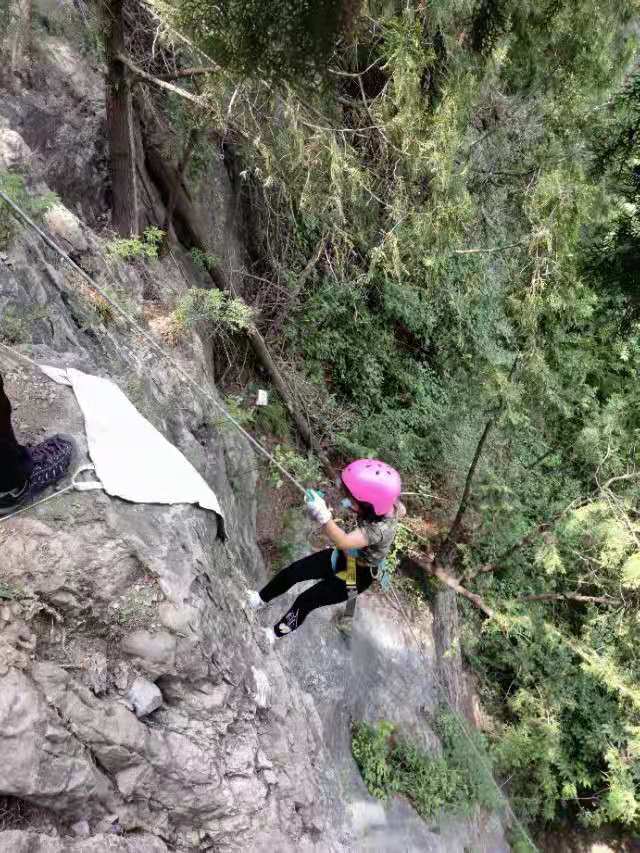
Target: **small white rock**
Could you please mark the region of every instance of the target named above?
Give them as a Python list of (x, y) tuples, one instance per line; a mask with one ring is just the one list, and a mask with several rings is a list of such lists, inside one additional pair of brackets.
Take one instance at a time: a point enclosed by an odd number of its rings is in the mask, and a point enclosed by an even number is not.
[(142, 717), (148, 715), (162, 706), (163, 702), (163, 696), (156, 684), (142, 677), (137, 677), (127, 695), (127, 699), (133, 707), (137, 716)]
[(86, 838), (90, 837), (91, 832), (89, 822), (85, 819), (78, 821), (71, 826), (71, 830), (76, 837), (82, 838)]
[(20, 135), (15, 131), (8, 129), (0, 129), (0, 170), (4, 171), (23, 170), (29, 163), (31, 156), (31, 150)]

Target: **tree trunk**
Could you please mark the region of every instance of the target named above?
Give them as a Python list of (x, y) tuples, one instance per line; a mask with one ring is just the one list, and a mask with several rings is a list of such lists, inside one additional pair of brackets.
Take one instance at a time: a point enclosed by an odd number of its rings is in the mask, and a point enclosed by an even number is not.
[(30, 71), (32, 44), (32, 0), (14, 0), (11, 9), (12, 22), (11, 27), (12, 31), (10, 43), (11, 55), (11, 82), (14, 86), (18, 78), (28, 83), (30, 76)]
[[(197, 248), (206, 253), (210, 248), (195, 208), (183, 184), (180, 169), (169, 161), (162, 146), (162, 133), (158, 132), (157, 121), (145, 107), (144, 101), (141, 97), (138, 102), (144, 133), (145, 163), (149, 174), (158, 190), (167, 211), (171, 210), (172, 223), (177, 238), (186, 249)], [(257, 361), (263, 368), (282, 399), (296, 426), (298, 433), (307, 447), (317, 455), (330, 479), (335, 480), (337, 475), (328, 458), (315, 438), (305, 417), (298, 409), (281, 372), (272, 357), (263, 337), (254, 324), (250, 324), (245, 332)], [(235, 296), (224, 271), (216, 264), (207, 268), (214, 286), (231, 296)]]
[(184, 176), (198, 139), (199, 133), (198, 129), (192, 128), (180, 162), (174, 177), (174, 182), (167, 205), (163, 229), (168, 237), (173, 218), (178, 192), (183, 180)]
[(126, 67), (118, 57), (124, 50), (123, 0), (106, 0), (103, 7), (106, 55), (108, 67), (106, 87), (106, 105), (107, 127), (110, 151), (110, 170), (112, 194), (112, 228), (122, 236), (129, 236), (138, 230), (138, 215), (136, 200), (137, 177), (135, 170), (133, 115), (130, 86)]
[(434, 605), (434, 638), (438, 664), (438, 674), (440, 685), (451, 708), (458, 713), (465, 713), (464, 700), (463, 669), (460, 644), (457, 599), (455, 591), (449, 588), (438, 591)]

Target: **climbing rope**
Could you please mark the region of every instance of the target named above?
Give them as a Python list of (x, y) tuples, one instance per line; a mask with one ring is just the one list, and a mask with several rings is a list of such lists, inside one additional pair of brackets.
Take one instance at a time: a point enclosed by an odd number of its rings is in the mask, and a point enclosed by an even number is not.
[[(212, 394), (196, 382), (168, 352), (132, 317), (106, 292), (66, 253), (0, 188), (0, 198), (10, 207), (14, 214), (38, 234), (40, 238), (86, 281), (89, 286), (120, 316), (159, 354), (168, 361), (184, 380), (210, 403), (249, 441), (251, 445), (273, 465), (304, 495), (306, 491), (305, 487), (262, 445), (246, 430)], [(35, 362), (30, 362), (38, 367)], [(63, 492), (57, 492), (58, 496)], [(10, 351), (16, 353), (15, 349)]]
[[(160, 355), (170, 364), (187, 383), (217, 409), (247, 440), (253, 447), (273, 465), (306, 497), (307, 490), (278, 460), (245, 429), (211, 393), (194, 380), (168, 352), (106, 292), (25, 213), (4, 191), (0, 190), (0, 198), (10, 207), (14, 214), (31, 228), (54, 252), (83, 278), (92, 290), (98, 294), (120, 316)], [(435, 683), (454, 718), (459, 722), (461, 731), (470, 744), (514, 822), (520, 829), (534, 852), (538, 850), (494, 777), (490, 765), (460, 719), (436, 673)], [(102, 488), (98, 481), (79, 481), (80, 474), (90, 471), (96, 472), (94, 466), (86, 465), (77, 469), (69, 486), (41, 500), (24, 507), (7, 516), (0, 518), (0, 522), (8, 520), (32, 508), (44, 504), (72, 491), (84, 491)], [(418, 649), (424, 649), (424, 645), (416, 633), (408, 617), (405, 613), (395, 590), (391, 589), (399, 612), (413, 637)], [(41, 368), (34, 360), (12, 348), (0, 343), (1, 348), (28, 363), (37, 370)], [(423, 538), (414, 534), (418, 540)]]

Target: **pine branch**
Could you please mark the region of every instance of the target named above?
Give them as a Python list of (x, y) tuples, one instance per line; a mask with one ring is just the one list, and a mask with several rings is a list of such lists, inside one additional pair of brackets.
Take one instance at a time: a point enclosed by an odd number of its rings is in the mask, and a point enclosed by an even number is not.
[(517, 551), (535, 541), (535, 539), (551, 527), (571, 510), (580, 506), (588, 499), (581, 499), (573, 501), (556, 514), (550, 518), (541, 522), (499, 555), (493, 563), (480, 566), (475, 571), (465, 574), (464, 578), (467, 582), (472, 580), (480, 574), (493, 572), (501, 569), (503, 563)]
[(494, 611), (489, 607), (481, 596), (472, 592), (465, 587), (436, 560), (431, 563), (412, 554), (410, 560), (427, 574), (436, 577), (440, 582), (471, 602), (489, 618), (494, 617)]

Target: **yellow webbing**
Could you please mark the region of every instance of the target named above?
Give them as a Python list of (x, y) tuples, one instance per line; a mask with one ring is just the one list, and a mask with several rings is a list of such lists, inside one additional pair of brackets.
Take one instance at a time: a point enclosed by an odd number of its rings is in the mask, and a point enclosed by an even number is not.
[(346, 569), (336, 573), (336, 576), (342, 579), (346, 583), (348, 587), (356, 587), (357, 567), (357, 562), (356, 557), (345, 553), (346, 563)]

